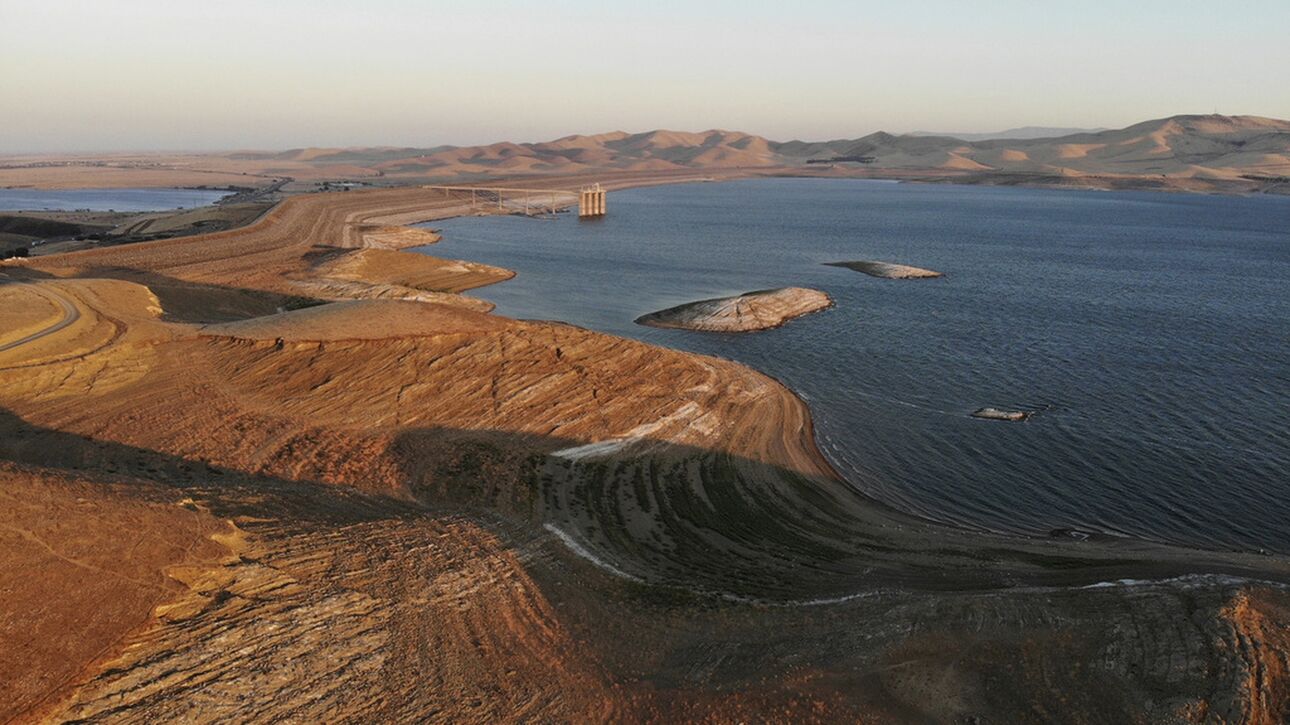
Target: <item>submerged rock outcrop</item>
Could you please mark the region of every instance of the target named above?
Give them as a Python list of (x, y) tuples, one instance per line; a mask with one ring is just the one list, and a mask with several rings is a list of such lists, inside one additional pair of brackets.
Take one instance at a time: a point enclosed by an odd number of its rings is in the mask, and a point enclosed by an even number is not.
[(1028, 411), (1018, 411), (1004, 410), (992, 407), (983, 407), (973, 412), (970, 416), (979, 419), (996, 420), (1012, 422), (1022, 422), (1030, 418), (1033, 413)]
[(730, 297), (702, 300), (672, 307), (645, 315), (634, 320), (639, 324), (655, 327), (724, 332), (739, 332), (761, 330), (777, 327), (794, 318), (831, 307), (834, 302), (825, 292), (804, 288), (790, 287), (750, 292)]
[(943, 277), (943, 273), (937, 271), (906, 265), (876, 261), (842, 261), (824, 263), (828, 266), (842, 267), (873, 276), (888, 279), (917, 279)]

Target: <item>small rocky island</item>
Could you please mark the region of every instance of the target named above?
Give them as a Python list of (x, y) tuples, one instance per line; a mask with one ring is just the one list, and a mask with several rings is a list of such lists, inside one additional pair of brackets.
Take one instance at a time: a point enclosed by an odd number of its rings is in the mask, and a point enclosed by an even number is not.
[(943, 273), (932, 270), (899, 264), (876, 261), (844, 261), (823, 263), (827, 266), (843, 267), (875, 277), (890, 279), (917, 279), (943, 277)]
[(777, 327), (794, 318), (831, 307), (834, 301), (825, 293), (814, 289), (792, 287), (750, 292), (729, 297), (702, 300), (684, 304), (644, 315), (634, 320), (638, 324), (655, 327), (721, 332), (741, 332), (761, 330)]

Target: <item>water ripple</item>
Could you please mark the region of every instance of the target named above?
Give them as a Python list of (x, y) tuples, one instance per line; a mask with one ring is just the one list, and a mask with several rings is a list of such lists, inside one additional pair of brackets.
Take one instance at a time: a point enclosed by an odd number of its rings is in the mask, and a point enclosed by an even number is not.
[[(968, 194), (944, 187), (840, 180), (766, 180), (615, 192), (609, 216), (594, 226), (568, 218), (545, 224), (498, 217), (444, 221), (445, 241), (426, 251), (510, 267), (520, 274), (511, 282), (477, 291), (509, 316), (562, 320), (663, 345), (740, 360), (777, 378), (806, 398), (815, 414), (821, 449), (853, 485), (897, 508), (974, 529), (1035, 534), (1064, 526), (1201, 546), (1290, 552), (1290, 327), (1288, 199), (1171, 195), (1167, 204), (1140, 203), (1160, 196), (984, 188)], [(790, 284), (821, 289), (833, 296), (837, 307), (768, 332), (737, 336), (642, 328), (631, 323), (640, 314), (696, 299)], [(895, 283), (820, 264), (843, 259), (882, 259), (945, 271), (943, 279)], [(1022, 425), (972, 420), (966, 414), (984, 405), (1043, 411)]]

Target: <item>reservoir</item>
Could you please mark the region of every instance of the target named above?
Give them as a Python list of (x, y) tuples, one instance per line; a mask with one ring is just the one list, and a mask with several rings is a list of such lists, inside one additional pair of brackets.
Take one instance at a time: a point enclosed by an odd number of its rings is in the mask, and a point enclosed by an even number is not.
[[(502, 316), (563, 321), (664, 346), (733, 359), (775, 377), (803, 397), (812, 409), (820, 449), (852, 486), (900, 510), (967, 528), (1044, 537), (1056, 529), (1077, 529), (1202, 547), (1290, 553), (1290, 198), (1021, 189), (816, 179), (763, 179), (614, 191), (604, 219), (580, 221), (571, 213), (544, 220), (502, 216), (435, 221), (445, 240), (421, 251), (515, 269), (516, 278), (472, 293), (494, 302)], [(809, 287), (829, 293), (837, 306), (764, 332), (729, 334), (648, 328), (632, 323), (641, 315), (685, 302), (783, 286)], [(919, 280), (880, 280), (826, 262), (875, 259), (935, 269), (945, 277)], [(984, 406), (1037, 412), (1024, 424), (973, 419), (970, 413)]]
[(0, 188), (0, 211), (75, 211), (79, 210), (98, 211), (143, 212), (207, 206), (233, 192), (221, 190), (164, 188), (84, 189), (63, 189), (53, 190), (10, 188)]

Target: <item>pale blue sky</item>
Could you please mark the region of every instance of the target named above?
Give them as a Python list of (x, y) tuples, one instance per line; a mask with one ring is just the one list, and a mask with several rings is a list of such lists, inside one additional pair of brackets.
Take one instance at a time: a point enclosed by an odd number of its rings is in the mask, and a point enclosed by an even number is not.
[(987, 131), (1022, 125), (1117, 126), (1177, 113), (1257, 114), (1290, 119), (1290, 0), (1085, 2), (813, 1), (574, 2), (413, 2), (409, 0), (170, 0), (0, 0), (0, 151), (273, 148), (313, 145), (431, 145), (534, 140), (614, 130), (735, 128), (779, 139), (854, 137), (877, 130)]

